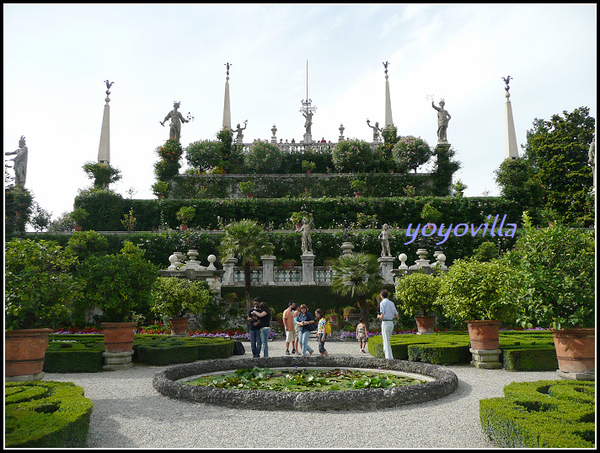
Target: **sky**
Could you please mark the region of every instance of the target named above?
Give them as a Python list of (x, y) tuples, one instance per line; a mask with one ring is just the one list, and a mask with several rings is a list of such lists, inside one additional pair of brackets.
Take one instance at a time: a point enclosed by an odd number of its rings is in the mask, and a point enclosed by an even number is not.
[(312, 139), (337, 142), (341, 123), (346, 137), (372, 141), (372, 130), (365, 121), (385, 123), (385, 76), (383, 63), (387, 61), (393, 121), (400, 135), (414, 135), (436, 146), (437, 114), (430, 104), (443, 98), (451, 118), (446, 136), (462, 166), (453, 178), (466, 184), (465, 196), (500, 195), (493, 174), (506, 156), (506, 102), (503, 77), (512, 76), (509, 91), (519, 149), (536, 120), (585, 106), (596, 119), (597, 11), (596, 4), (320, 4), (4, 4), (4, 151), (16, 151), (21, 134), (25, 136), (29, 154), (26, 185), (36, 200), (54, 219), (71, 210), (78, 191), (92, 185), (81, 166), (97, 161), (107, 80), (113, 82), (110, 97), (110, 164), (121, 171), (122, 180), (110, 187), (127, 198), (153, 199), (155, 149), (167, 140), (170, 129), (159, 124), (177, 101), (184, 116), (190, 113), (195, 120), (182, 125), (181, 142), (184, 147), (198, 140), (214, 140), (223, 123), (226, 63), (230, 64), (230, 101), (232, 126), (248, 120), (243, 140), (270, 139), (273, 125), (277, 126), (277, 139), (301, 141), (305, 130), (300, 102), (308, 97), (317, 108), (313, 118)]

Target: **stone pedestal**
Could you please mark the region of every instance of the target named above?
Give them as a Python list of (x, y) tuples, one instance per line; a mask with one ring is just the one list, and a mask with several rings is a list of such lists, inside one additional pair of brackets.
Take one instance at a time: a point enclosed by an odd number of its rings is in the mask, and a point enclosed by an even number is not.
[(393, 264), (395, 260), (395, 256), (383, 256), (377, 259), (380, 264), (381, 273), (385, 284), (394, 284), (394, 276), (392, 273), (393, 268)]
[(130, 350), (131, 351), (119, 352), (103, 352), (104, 363), (103, 370), (108, 371), (120, 370), (127, 369), (133, 367), (132, 358), (134, 351)]
[(224, 285), (231, 284), (235, 283), (234, 282), (234, 272), (235, 264), (236, 266), (238, 260), (235, 258), (228, 258), (223, 265), (223, 269), (225, 272), (222, 279)]
[(472, 355), (473, 360), (471, 361), (471, 365), (479, 369), (501, 369), (502, 367), (499, 357), (502, 351), (500, 349), (480, 350), (469, 348)]
[(274, 263), (277, 257), (270, 255), (265, 255), (261, 257), (263, 269), (262, 276), (262, 285), (275, 285), (274, 278)]
[(302, 263), (302, 278), (301, 285), (316, 285), (315, 279), (315, 275), (314, 264), (315, 256), (312, 252), (308, 251), (301, 255)]
[(5, 376), (5, 381), (7, 382), (24, 381), (32, 381), (43, 380), (45, 376), (45, 372), (41, 372), (36, 374), (25, 375), (11, 376)]
[(565, 372), (558, 369), (557, 374), (560, 378), (565, 379), (576, 380), (595, 381), (595, 372)]
[(304, 135), (304, 140), (303, 140), (305, 144), (310, 144), (312, 141), (312, 134), (306, 133)]

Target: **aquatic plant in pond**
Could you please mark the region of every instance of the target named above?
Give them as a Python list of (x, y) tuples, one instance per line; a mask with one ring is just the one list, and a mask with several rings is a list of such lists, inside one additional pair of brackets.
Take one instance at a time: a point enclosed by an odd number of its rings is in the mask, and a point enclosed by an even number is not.
[(267, 368), (254, 367), (241, 369), (227, 373), (202, 376), (187, 383), (191, 385), (206, 386), (227, 389), (252, 390), (265, 390), (289, 392), (328, 391), (341, 391), (374, 388), (390, 388), (401, 386), (421, 384), (425, 381), (396, 374), (365, 370), (335, 369), (316, 369), (295, 367), (294, 369), (274, 370)]

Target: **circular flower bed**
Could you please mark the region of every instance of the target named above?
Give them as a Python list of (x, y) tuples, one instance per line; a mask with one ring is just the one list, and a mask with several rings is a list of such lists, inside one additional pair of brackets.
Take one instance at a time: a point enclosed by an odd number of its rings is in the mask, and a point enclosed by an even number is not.
[[(153, 380), (153, 387), (163, 395), (178, 399), (248, 409), (275, 410), (328, 411), (374, 410), (406, 404), (413, 404), (433, 400), (450, 394), (458, 387), (458, 378), (454, 373), (437, 366), (423, 363), (373, 358), (341, 357), (282, 357), (230, 360), (209, 360), (174, 366), (156, 374)], [(302, 367), (353, 368), (396, 371), (425, 376), (435, 379), (421, 384), (388, 388), (371, 388), (356, 390), (316, 392), (285, 392), (265, 390), (236, 390), (188, 385), (183, 379), (214, 372), (256, 367), (272, 368), (285, 367)]]

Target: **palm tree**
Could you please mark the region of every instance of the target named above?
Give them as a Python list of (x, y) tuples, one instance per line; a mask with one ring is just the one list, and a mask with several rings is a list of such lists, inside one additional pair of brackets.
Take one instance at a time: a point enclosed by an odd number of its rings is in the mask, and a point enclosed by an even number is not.
[(362, 317), (368, 329), (369, 325), (368, 307), (367, 306), (366, 296), (379, 291), (382, 286), (382, 277), (380, 271), (379, 264), (375, 255), (364, 253), (344, 254), (336, 259), (332, 266), (334, 273), (332, 279), (332, 291), (337, 294), (345, 296), (357, 297)]
[(273, 251), (273, 246), (269, 241), (267, 234), (262, 227), (256, 221), (244, 219), (230, 224), (225, 228), (225, 235), (221, 241), (219, 248), (219, 252), (223, 263), (230, 257), (238, 257), (244, 269), (245, 296), (246, 302), (246, 309), (249, 310), (251, 305), (251, 262), (259, 262), (261, 255), (270, 255)]

